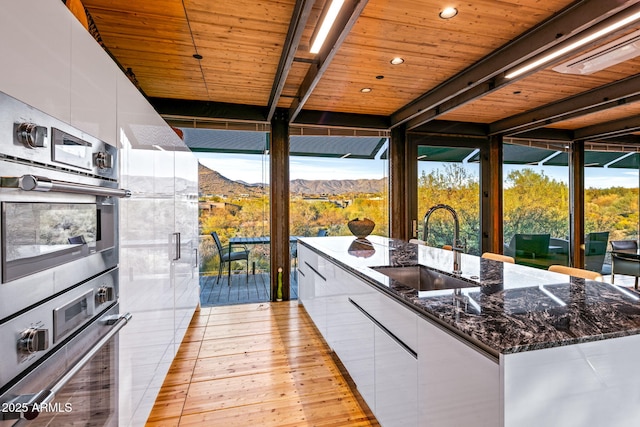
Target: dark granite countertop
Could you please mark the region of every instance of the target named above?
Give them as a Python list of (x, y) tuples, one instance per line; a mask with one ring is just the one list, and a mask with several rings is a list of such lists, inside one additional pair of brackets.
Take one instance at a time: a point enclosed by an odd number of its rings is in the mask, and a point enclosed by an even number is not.
[(425, 291), (419, 292), (371, 268), (375, 266), (402, 266), (423, 265), (451, 275), (453, 264), (453, 252), (370, 235), (365, 243), (355, 243), (351, 236), (305, 238), (299, 239), (303, 244), (418, 312), (432, 319), (493, 355), (514, 353), (619, 337), (640, 333), (640, 292), (606, 283), (586, 280), (538, 269), (493, 261), (470, 255), (462, 255), (462, 277), (470, 286), (458, 290), (456, 298), (452, 289)]

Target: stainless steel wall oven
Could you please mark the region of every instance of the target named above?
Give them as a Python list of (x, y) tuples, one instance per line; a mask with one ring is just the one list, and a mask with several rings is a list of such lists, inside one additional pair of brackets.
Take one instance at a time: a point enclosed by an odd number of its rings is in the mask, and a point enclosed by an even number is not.
[(131, 196), (129, 192), (118, 187), (118, 150), (5, 94), (0, 94), (0, 426), (19, 424), (38, 425), (117, 425), (117, 333), (132, 317), (118, 313), (118, 199)]

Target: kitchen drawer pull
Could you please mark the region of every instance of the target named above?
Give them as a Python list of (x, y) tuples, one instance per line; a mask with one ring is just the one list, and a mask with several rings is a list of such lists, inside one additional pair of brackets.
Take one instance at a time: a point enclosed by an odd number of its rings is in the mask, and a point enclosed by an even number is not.
[(419, 354), (415, 351), (389, 330), (376, 319), (372, 316), (364, 309), (361, 307), (354, 301), (350, 298), (347, 300), (353, 305), (366, 317), (371, 321), (391, 338), (407, 352), (414, 358), (417, 359)]
[(328, 280), (313, 267), (308, 263), (305, 260), (305, 265), (319, 276), (322, 280), (326, 281)]

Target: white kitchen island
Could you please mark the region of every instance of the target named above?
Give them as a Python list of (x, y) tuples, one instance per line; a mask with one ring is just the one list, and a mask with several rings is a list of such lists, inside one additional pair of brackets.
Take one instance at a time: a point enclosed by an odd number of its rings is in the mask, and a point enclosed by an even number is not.
[(420, 291), (384, 274), (384, 270), (370, 267), (406, 267), (425, 266), (447, 282), (453, 263), (451, 252), (371, 235), (366, 241), (354, 243), (354, 237), (304, 238), (298, 242), (300, 300), (328, 344), (344, 364), (362, 396), (383, 426), (507, 426), (511, 427), (544, 426), (631, 426), (640, 420), (640, 376), (634, 368), (640, 349), (640, 293), (608, 284), (583, 280), (560, 274), (463, 255), (461, 286)]

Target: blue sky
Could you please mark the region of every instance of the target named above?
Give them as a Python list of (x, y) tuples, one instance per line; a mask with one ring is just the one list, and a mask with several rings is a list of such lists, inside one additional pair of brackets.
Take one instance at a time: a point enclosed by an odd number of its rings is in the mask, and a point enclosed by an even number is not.
[[(386, 176), (385, 170), (387, 162), (380, 160), (356, 159), (343, 159), (293, 156), (290, 162), (290, 179), (324, 180), (339, 179), (361, 179), (365, 178), (378, 179)], [(267, 156), (211, 153), (196, 153), (202, 164), (220, 173), (227, 178), (234, 180), (240, 180), (250, 183), (267, 182), (269, 177), (269, 165)]]
[[(316, 157), (291, 157), (290, 179), (320, 179), (326, 180), (335, 179), (360, 179), (364, 178), (377, 179), (387, 176), (387, 161), (380, 160), (320, 158)], [(233, 180), (239, 180), (251, 183), (268, 182), (269, 176), (269, 165), (267, 156), (211, 153), (196, 153), (202, 164)], [(639, 184), (638, 170), (624, 169), (587, 168), (587, 173), (585, 177), (585, 187), (590, 188), (607, 188), (617, 186), (631, 188), (637, 188)], [(544, 166), (525, 166), (538, 172), (544, 171), (545, 175), (553, 179), (568, 183), (568, 168), (564, 167)], [(435, 168), (442, 168), (442, 164), (429, 162), (419, 162), (419, 175), (423, 169), (427, 172)], [(504, 171), (505, 177), (511, 169), (523, 167), (514, 165), (506, 165)], [(477, 165), (470, 165), (471, 170), (477, 172)]]

